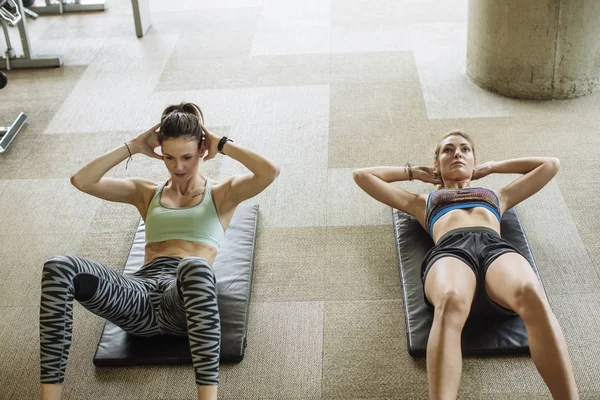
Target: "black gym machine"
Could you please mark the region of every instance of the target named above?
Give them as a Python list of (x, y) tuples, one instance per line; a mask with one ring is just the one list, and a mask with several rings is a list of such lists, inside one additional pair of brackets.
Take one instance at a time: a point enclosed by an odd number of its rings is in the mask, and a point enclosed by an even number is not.
[[(25, 114), (22, 111), (17, 118), (10, 127), (0, 127), (0, 153), (3, 153), (23, 126), (27, 118)], [(8, 80), (6, 75), (0, 70), (0, 89), (3, 89), (7, 84)]]

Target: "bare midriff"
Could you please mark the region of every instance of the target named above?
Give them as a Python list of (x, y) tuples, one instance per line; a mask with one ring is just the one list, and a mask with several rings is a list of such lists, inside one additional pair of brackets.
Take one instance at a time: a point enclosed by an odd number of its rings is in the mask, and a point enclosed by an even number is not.
[(205, 259), (212, 265), (218, 251), (212, 246), (202, 243), (193, 242), (176, 239), (161, 242), (147, 243), (145, 249), (145, 264), (159, 257), (178, 257), (182, 258), (191, 257), (200, 257)]
[(432, 237), (435, 244), (446, 233), (456, 229), (467, 227), (486, 227), (500, 233), (500, 223), (494, 214), (490, 211), (482, 207), (476, 207), (468, 209), (455, 209), (445, 214), (436, 221), (433, 227)]

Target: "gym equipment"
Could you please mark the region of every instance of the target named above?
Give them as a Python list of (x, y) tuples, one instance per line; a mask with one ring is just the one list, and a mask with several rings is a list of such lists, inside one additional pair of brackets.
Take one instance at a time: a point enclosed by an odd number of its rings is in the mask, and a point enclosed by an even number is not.
[(78, 0), (72, 0), (68, 1), (62, 0), (46, 0), (45, 5), (37, 6), (34, 4), (29, 7), (32, 11), (41, 15), (58, 14), (62, 14), (72, 12), (105, 11), (107, 7), (106, 0), (97, 0), (94, 2), (90, 2)]
[[(5, 152), (9, 145), (19, 132), (23, 126), (27, 118), (25, 114), (22, 111), (17, 118), (10, 127), (0, 127), (0, 153)], [(0, 89), (3, 89), (7, 84), (8, 79), (4, 73), (0, 71)]]
[[(62, 65), (62, 58), (53, 56), (38, 56), (34, 58), (32, 56), (31, 46), (27, 30), (26, 19), (22, 16), (27, 15), (35, 19), (38, 15), (23, 7), (22, 0), (0, 0), (0, 23), (3, 29), (7, 47), (3, 57), (0, 57), (0, 68), (10, 69), (33, 68), (58, 67)], [(11, 44), (8, 27), (17, 27), (19, 32), (22, 45), (23, 55), (17, 56), (14, 49)]]
[(149, 30), (152, 24), (151, 19), (151, 15), (149, 3), (149, 0), (132, 0), (132, 5), (134, 21), (136, 36), (139, 38), (143, 37), (145, 33)]
[[(258, 205), (240, 204), (235, 213), (213, 265), (217, 283), (218, 302), (221, 324), (221, 343), (220, 360), (226, 362), (235, 362), (243, 360), (246, 344), (246, 336), (251, 287), (258, 216)], [(93, 361), (97, 367), (142, 365), (160, 365), (191, 364), (191, 358), (188, 338), (169, 336), (137, 337), (129, 334), (107, 321)], [(130, 274), (138, 270), (143, 265), (145, 242), (145, 228), (142, 220), (135, 236), (133, 246), (125, 267), (124, 274)]]
[[(414, 217), (398, 210), (392, 210), (398, 259), (402, 287), (409, 354), (414, 357), (425, 357), (428, 338), (433, 318), (433, 311), (425, 305), (421, 276), (421, 264), (427, 252), (434, 244), (431, 238)], [(528, 340), (525, 325), (519, 316), (498, 317), (470, 316), (462, 332), (462, 351), (464, 356), (482, 356), (516, 354), (529, 354)], [(501, 220), (501, 236), (515, 246), (528, 260), (535, 272), (539, 276), (532, 254), (515, 209), (511, 208), (504, 213)]]

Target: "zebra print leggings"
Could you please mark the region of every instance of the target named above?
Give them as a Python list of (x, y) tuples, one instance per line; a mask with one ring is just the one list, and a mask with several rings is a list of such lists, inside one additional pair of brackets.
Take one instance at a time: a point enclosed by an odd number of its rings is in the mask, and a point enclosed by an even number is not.
[(72, 309), (73, 298), (77, 299), (86, 309), (110, 321), (133, 335), (148, 336), (163, 334), (189, 337), (190, 346), (197, 385), (218, 385), (220, 341), (220, 322), (217, 302), (215, 278), (210, 264), (203, 258), (192, 257), (183, 259), (172, 257), (162, 257), (152, 260), (135, 273), (125, 276), (98, 263), (83, 258), (68, 256), (57, 256), (44, 263), (41, 288), (40, 323), (40, 343), (41, 383), (58, 384), (63, 382), (71, 343), (73, 322)]

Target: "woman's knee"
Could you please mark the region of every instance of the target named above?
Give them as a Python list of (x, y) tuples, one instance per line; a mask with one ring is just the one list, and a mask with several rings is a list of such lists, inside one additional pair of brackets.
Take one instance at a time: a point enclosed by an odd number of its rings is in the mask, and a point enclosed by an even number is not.
[(454, 288), (449, 288), (444, 290), (443, 290), (433, 304), (435, 308), (435, 314), (441, 317), (444, 321), (464, 324), (470, 312), (472, 301), (472, 295), (468, 295), (465, 291), (461, 291)]
[(87, 273), (78, 273), (72, 278), (73, 294), (74, 298), (80, 302), (84, 302), (88, 301), (92, 299), (96, 293), (100, 284), (100, 279), (95, 275)]
[(514, 289), (514, 304), (513, 309), (524, 319), (533, 317), (544, 311), (548, 303), (542, 287), (539, 281), (533, 281), (527, 280), (518, 283)]
[(66, 275), (71, 275), (70, 278), (77, 274), (77, 266), (74, 260), (70, 256), (55, 256), (47, 260), (44, 264), (43, 269), (44, 273), (43, 277), (45, 277), (46, 273), (49, 273), (53, 275), (57, 274), (57, 273), (64, 277)]

